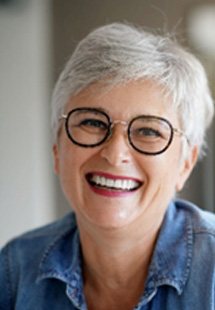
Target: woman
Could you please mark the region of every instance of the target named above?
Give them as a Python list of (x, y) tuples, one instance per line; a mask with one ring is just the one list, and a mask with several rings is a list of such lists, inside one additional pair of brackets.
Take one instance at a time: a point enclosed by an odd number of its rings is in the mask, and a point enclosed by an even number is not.
[(54, 142), (53, 149), (55, 168), (65, 195), (74, 212), (53, 224), (33, 231), (13, 240), (2, 249), (0, 261), (0, 309), (122, 309), (203, 310), (215, 309), (215, 217), (188, 202), (174, 199), (176, 193), (182, 189), (198, 159), (202, 155), (205, 142), (205, 133), (213, 118), (213, 105), (204, 70), (198, 60), (170, 39), (123, 24), (112, 24), (96, 29), (80, 42), (57, 82), (53, 96), (53, 122)]

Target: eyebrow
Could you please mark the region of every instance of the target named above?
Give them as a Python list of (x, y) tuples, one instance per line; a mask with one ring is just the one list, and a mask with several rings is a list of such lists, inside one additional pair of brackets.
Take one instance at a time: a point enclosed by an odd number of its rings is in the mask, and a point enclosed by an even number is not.
[(102, 107), (91, 107), (97, 110), (105, 113), (109, 115), (110, 114), (109, 111)]

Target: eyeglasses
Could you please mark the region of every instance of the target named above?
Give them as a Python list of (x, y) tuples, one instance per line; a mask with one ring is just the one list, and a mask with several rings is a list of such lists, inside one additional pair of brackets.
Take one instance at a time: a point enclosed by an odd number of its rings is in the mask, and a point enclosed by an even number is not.
[(95, 147), (100, 145), (106, 141), (111, 137), (113, 131), (114, 125), (119, 124), (127, 126), (127, 134), (130, 145), (138, 152), (147, 155), (157, 155), (162, 153), (168, 149), (173, 139), (174, 133), (180, 135), (180, 136), (185, 134), (178, 129), (174, 128), (168, 120), (162, 117), (147, 115), (141, 115), (134, 118), (129, 122), (118, 120), (112, 121), (110, 117), (106, 113), (101, 110), (93, 108), (77, 108), (72, 110), (66, 115), (62, 115), (61, 119), (65, 119), (65, 129), (69, 139), (75, 144), (81, 147), (87, 148), (90, 147)]

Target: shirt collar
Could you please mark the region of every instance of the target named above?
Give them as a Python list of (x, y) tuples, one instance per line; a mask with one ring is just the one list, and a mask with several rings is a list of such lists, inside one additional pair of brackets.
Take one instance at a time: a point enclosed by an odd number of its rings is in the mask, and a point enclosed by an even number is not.
[(162, 285), (168, 285), (173, 287), (177, 290), (178, 294), (182, 294), (184, 288), (189, 275), (192, 261), (193, 242), (192, 223), (189, 217), (186, 216), (184, 212), (181, 212), (181, 209), (176, 207), (177, 202), (171, 202), (167, 210), (159, 235), (154, 252), (149, 270), (148, 277), (146, 284), (146, 295), (153, 291)]
[(83, 291), (83, 280), (81, 268), (81, 251), (79, 237), (79, 233), (77, 227), (73, 224), (74, 227), (72, 227), (59, 236), (48, 246), (43, 256), (39, 266), (39, 273), (37, 278), (37, 282), (47, 278), (55, 278), (61, 280), (67, 284), (66, 291), (67, 294), (77, 308), (85, 309), (85, 301)]

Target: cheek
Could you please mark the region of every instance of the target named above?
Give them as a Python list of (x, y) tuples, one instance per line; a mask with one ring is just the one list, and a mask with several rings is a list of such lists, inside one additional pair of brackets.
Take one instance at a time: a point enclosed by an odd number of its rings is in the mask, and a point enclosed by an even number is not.
[(86, 167), (88, 167), (93, 156), (94, 155), (93, 150), (89, 149), (80, 148), (71, 144), (72, 145), (67, 145), (61, 149), (61, 153), (59, 163), (59, 176), (62, 188), (66, 196), (70, 200), (74, 197), (83, 195), (84, 186), (85, 180)]
[(80, 156), (78, 157), (74, 156), (70, 153), (65, 152), (61, 158), (60, 163), (59, 181), (60, 181), (61, 188), (69, 204), (73, 209), (76, 204), (77, 204), (77, 197), (81, 197), (82, 195), (82, 182), (80, 170), (81, 164), (81, 160)]
[(164, 153), (164, 154), (159, 155), (149, 159), (148, 163), (145, 166), (147, 170), (146, 171), (148, 181), (154, 188), (154, 190), (160, 191), (162, 195), (166, 192), (171, 192), (174, 194), (176, 187), (177, 181), (180, 173), (180, 169), (178, 156), (176, 156), (173, 154), (168, 153)]
[(80, 177), (80, 170), (84, 161), (82, 154), (75, 151), (66, 149), (65, 151), (62, 151), (62, 154), (60, 158), (60, 163), (59, 168), (60, 166), (60, 171), (59, 175), (61, 180), (65, 182), (66, 181), (73, 180), (73, 184), (76, 179), (76, 182), (79, 175)]

